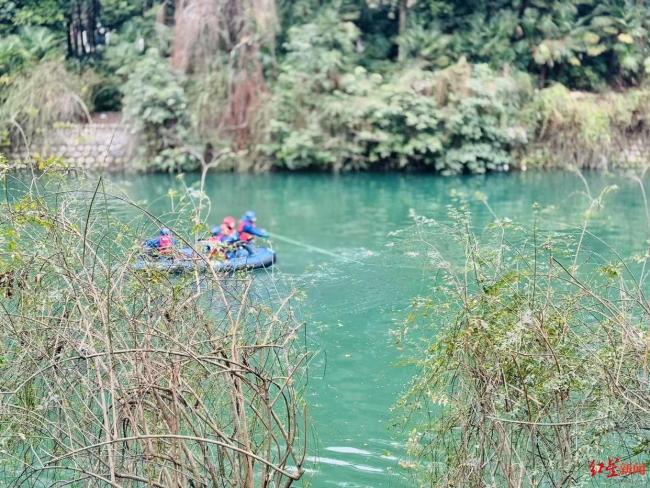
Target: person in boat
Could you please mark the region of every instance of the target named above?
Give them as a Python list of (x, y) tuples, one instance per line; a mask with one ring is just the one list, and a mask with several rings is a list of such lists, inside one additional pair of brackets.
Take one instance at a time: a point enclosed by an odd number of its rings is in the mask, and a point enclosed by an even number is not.
[(253, 211), (247, 211), (239, 221), (237, 229), (239, 236), (239, 241), (246, 250), (252, 255), (253, 249), (252, 242), (254, 241), (255, 237), (268, 238), (269, 234), (266, 230), (257, 228), (256, 221), (257, 223), (256, 213)]
[(223, 219), (221, 226), (215, 226), (211, 231), (211, 236), (208, 240), (207, 250), (209, 255), (212, 257), (220, 256), (228, 259), (235, 256), (236, 248), (235, 244), (239, 241), (239, 235), (236, 229), (236, 222), (234, 217), (228, 216)]
[(158, 237), (150, 239), (145, 242), (145, 246), (154, 250), (159, 254), (170, 254), (173, 252), (176, 242), (168, 228), (164, 227), (160, 229)]

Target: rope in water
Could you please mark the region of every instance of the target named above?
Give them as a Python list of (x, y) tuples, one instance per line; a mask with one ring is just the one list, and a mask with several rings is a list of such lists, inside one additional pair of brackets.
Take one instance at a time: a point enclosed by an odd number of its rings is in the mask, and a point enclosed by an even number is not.
[[(276, 239), (290, 244), (317, 252), (341, 260), (367, 266), (383, 267), (383, 264), (370, 263), (357, 260), (331, 252), (325, 249), (292, 239), (288, 237), (280, 235), (274, 232), (270, 235), (272, 239)], [(396, 265), (394, 264), (390, 266), (395, 269), (408, 269), (423, 270), (422, 266), (412, 266)]]
[(272, 238), (300, 247), (307, 249), (342, 260), (353, 262), (360, 264), (365, 264), (360, 261), (349, 258), (329, 251), (325, 249), (298, 241), (285, 236), (280, 235), (274, 232), (271, 236)]

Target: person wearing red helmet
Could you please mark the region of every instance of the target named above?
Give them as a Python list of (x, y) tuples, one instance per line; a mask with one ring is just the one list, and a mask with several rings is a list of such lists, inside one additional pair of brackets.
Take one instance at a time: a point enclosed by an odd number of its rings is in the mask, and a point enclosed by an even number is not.
[(256, 221), (257, 223), (256, 213), (253, 211), (247, 211), (242, 217), (239, 222), (237, 230), (239, 234), (240, 241), (245, 243), (253, 241), (255, 237), (266, 238), (270, 236), (266, 230), (257, 228)]
[(235, 218), (231, 216), (228, 216), (224, 218), (219, 230), (219, 237), (222, 243), (223, 242), (231, 240), (234, 241), (238, 240), (238, 232), (236, 229), (236, 222)]
[(174, 248), (176, 244), (176, 240), (172, 236), (170, 229), (164, 227), (159, 230), (159, 236), (155, 238), (146, 240), (144, 243), (144, 247), (150, 252), (162, 255), (170, 255), (174, 252)]
[(253, 254), (255, 250), (253, 243), (255, 237), (269, 238), (270, 236), (266, 230), (257, 228), (256, 221), (257, 223), (256, 213), (253, 211), (247, 211), (239, 221), (237, 229), (239, 236), (239, 244), (247, 251), (249, 255)]
[(234, 257), (234, 244), (240, 239), (236, 227), (236, 222), (233, 216), (226, 216), (220, 226), (215, 226), (211, 231), (211, 236), (208, 240), (207, 250), (210, 256), (220, 256), (228, 258)]

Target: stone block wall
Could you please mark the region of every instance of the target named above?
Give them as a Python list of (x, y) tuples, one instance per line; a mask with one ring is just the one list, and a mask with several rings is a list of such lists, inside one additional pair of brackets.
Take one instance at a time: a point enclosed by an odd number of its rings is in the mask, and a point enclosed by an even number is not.
[(28, 151), (24, 144), (16, 144), (7, 151), (7, 157), (10, 162), (18, 165), (27, 158), (28, 153), (37, 154), (45, 158), (52, 156), (60, 157), (73, 166), (90, 169), (123, 170), (129, 161), (129, 143), (128, 128), (120, 123), (99, 123), (95, 122), (83, 124), (67, 124), (54, 128), (32, 141)]

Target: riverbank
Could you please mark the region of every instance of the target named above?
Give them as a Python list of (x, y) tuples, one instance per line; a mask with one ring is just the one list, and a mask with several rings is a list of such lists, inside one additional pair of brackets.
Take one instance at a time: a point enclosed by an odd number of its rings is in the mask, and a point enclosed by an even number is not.
[[(248, 0), (234, 6), (191, 1), (179, 7), (155, 4), (97, 9), (91, 5), (78, 9), (63, 3), (43, 12), (41, 2), (7, 9), (0, 24), (0, 145), (10, 143), (13, 151), (32, 153), (58, 126), (90, 120), (92, 112), (121, 112), (128, 144), (126, 171), (189, 172), (204, 167), (237, 171), (314, 171), (425, 170), (446, 175), (554, 167), (609, 168), (645, 165), (650, 59), (648, 10), (633, 3), (618, 6), (567, 2), (530, 6), (504, 4), (497, 15), (483, 4), (407, 2), (291, 2), (287, 5), (270, 0)], [(57, 148), (57, 140), (42, 158), (61, 157), (76, 165), (114, 168), (121, 156), (93, 148)]]
[[(19, 138), (3, 149), (10, 168), (24, 168), (43, 160), (57, 159), (72, 167), (111, 172), (161, 172), (194, 171), (205, 165), (217, 171), (302, 171), (331, 172), (362, 171), (434, 172), (445, 175), (453, 174), (576, 168), (610, 170), (626, 168), (646, 168), (650, 163), (650, 89), (641, 88), (618, 92), (592, 93), (570, 90), (558, 84), (542, 90), (511, 86), (513, 77), (495, 77), (518, 97), (507, 110), (501, 105), (508, 95), (508, 90), (495, 88), (477, 91), (475, 76), (485, 76), (475, 67), (459, 65), (452, 70), (434, 77), (419, 78), (418, 92), (412, 86), (401, 94), (418, 98), (418, 109), (399, 106), (399, 117), (405, 125), (393, 129), (392, 135), (383, 128), (385, 113), (375, 105), (381, 103), (370, 94), (357, 94), (347, 102), (372, 108), (354, 115), (361, 121), (329, 121), (330, 133), (319, 141), (310, 138), (310, 146), (297, 149), (294, 141), (305, 136), (304, 129), (297, 128), (268, 142), (238, 152), (231, 149), (197, 145), (180, 146), (176, 151), (191, 163), (181, 167), (142, 160), (138, 148), (137, 130), (122, 113), (93, 113), (89, 121), (59, 123), (46, 130), (38, 131), (31, 139)], [(450, 88), (439, 83), (444, 79), (449, 84), (454, 79), (454, 90), (466, 93), (462, 100), (447, 92)], [(341, 108), (341, 99), (328, 101)], [(483, 108), (478, 111), (468, 108), (476, 104)], [(281, 154), (279, 161), (270, 159)]]

